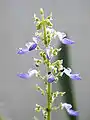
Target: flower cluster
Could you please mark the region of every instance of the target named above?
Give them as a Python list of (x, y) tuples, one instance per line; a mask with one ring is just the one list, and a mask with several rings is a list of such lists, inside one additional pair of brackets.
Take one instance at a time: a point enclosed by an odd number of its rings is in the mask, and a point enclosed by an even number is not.
[[(26, 43), (24, 48), (19, 48), (17, 52), (17, 54), (21, 55), (24, 54), (28, 53), (34, 50), (38, 50), (39, 51), (40, 59), (34, 58), (35, 66), (36, 67), (35, 69), (30, 68), (27, 73), (20, 73), (16, 75), (20, 77), (20, 78), (27, 79), (29, 79), (34, 75), (39, 78), (43, 80), (46, 87), (46, 91), (42, 89), (37, 85), (36, 86), (37, 90), (39, 90), (40, 91), (42, 95), (47, 95), (48, 99), (48, 105), (45, 107), (39, 106), (41, 105), (36, 105), (36, 109), (35, 110), (40, 112), (41, 110), (45, 118), (49, 118), (47, 119), (50, 120), (50, 118), (49, 113), (53, 110), (57, 110), (56, 107), (53, 108), (52, 105), (57, 96), (59, 95), (63, 96), (65, 92), (52, 92), (52, 90), (50, 86), (53, 84), (51, 83), (55, 83), (59, 80), (58, 77), (63, 77), (63, 74), (65, 74), (73, 80), (81, 80), (80, 74), (78, 73), (72, 73), (72, 70), (69, 68), (65, 68), (63, 65), (63, 60), (55, 60), (57, 61), (53, 62), (52, 58), (58, 54), (61, 50), (61, 48), (56, 48), (53, 46), (51, 46), (51, 41), (54, 39), (59, 39), (59, 42), (63, 44), (70, 45), (74, 44), (75, 42), (68, 38), (66, 34), (63, 32), (56, 31), (56, 30), (52, 28), (53, 26), (53, 24), (51, 22), (52, 18), (52, 14), (50, 14), (45, 20), (44, 16), (44, 12), (43, 9), (40, 9), (41, 19), (42, 17), (41, 21), (34, 13), (34, 23), (36, 24), (36, 28), (37, 30), (34, 37), (31, 39), (34, 41)], [(72, 105), (66, 103), (62, 103), (58, 108), (65, 108), (68, 114), (74, 116), (78, 116), (78, 111), (75, 111), (71, 109), (72, 107)], [(39, 69), (38, 70), (37, 67), (39, 68), (40, 64), (44, 64), (46, 66), (47, 72), (45, 75), (46, 76), (41, 76)], [(41, 42), (42, 42), (44, 47), (44, 49), (41, 48), (39, 44)]]

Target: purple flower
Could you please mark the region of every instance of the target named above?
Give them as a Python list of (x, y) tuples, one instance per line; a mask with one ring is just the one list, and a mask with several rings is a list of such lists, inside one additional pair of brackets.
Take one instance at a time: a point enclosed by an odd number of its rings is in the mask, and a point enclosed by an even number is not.
[(34, 50), (37, 46), (38, 45), (34, 42), (29, 42), (25, 44), (26, 48), (19, 48), (17, 54), (23, 54), (27, 53), (32, 50)]
[(69, 68), (66, 69), (65, 67), (63, 73), (64, 73), (72, 79), (75, 80), (81, 80), (80, 74), (72, 74), (71, 71), (73, 71)]
[(70, 74), (70, 78), (74, 80), (81, 80), (80, 74)]
[(28, 52), (28, 48), (19, 48), (17, 54), (24, 54)]
[(64, 44), (68, 44), (68, 45), (72, 44), (76, 43), (75, 42), (67, 38), (64, 38), (60, 41)]
[(33, 50), (37, 47), (37, 43), (33, 42), (29, 42), (24, 45), (28, 48), (28, 51), (32, 51)]
[(57, 32), (57, 35), (61, 43), (62, 42), (64, 44), (70, 45), (75, 43), (75, 42), (67, 38), (66, 39), (66, 34), (62, 32)]
[(26, 79), (30, 78), (30, 77), (28, 73), (21, 73), (16, 75), (21, 78)]
[(29, 47), (29, 51), (35, 50), (34, 49), (38, 46), (36, 45), (38, 44), (34, 43)]
[(40, 38), (39, 36), (35, 36), (34, 38), (33, 36), (33, 42), (29, 42), (24, 45), (27, 47), (23, 48), (19, 48), (18, 52), (16, 53), (19, 54), (24, 54), (29, 52), (30, 51), (34, 50), (37, 46), (38, 42), (39, 42)]
[(79, 114), (79, 112), (77, 111), (75, 111), (71, 109), (72, 107), (72, 105), (71, 104), (63, 103), (62, 104), (62, 109), (65, 108), (69, 115), (76, 116), (80, 115)]
[(54, 81), (55, 81), (55, 79), (53, 75), (51, 73), (48, 78), (48, 82), (51, 83)]
[(33, 75), (38, 73), (37, 70), (31, 70), (31, 69), (27, 72), (29, 73), (23, 73), (17, 74), (17, 76), (24, 79), (28, 79), (33, 76)]
[(75, 111), (71, 109), (70, 109), (66, 111), (70, 114), (68, 115), (77, 116), (79, 115), (79, 112), (77, 111)]

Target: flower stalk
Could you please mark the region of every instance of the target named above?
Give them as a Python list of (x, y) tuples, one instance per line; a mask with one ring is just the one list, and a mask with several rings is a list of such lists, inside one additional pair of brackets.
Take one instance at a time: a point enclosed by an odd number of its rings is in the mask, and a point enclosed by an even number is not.
[[(51, 120), (51, 101), (50, 103), (52, 89), (52, 84), (48, 83), (48, 87), (47, 96), (47, 120)], [(42, 16), (43, 25), (44, 39), (46, 47), (47, 47), (47, 43), (46, 34), (46, 27), (44, 17), (44, 12)]]
[[(19, 48), (17, 54), (21, 54), (20, 55), (31, 52), (32, 50), (36, 50), (40, 51), (39, 53), (40, 57), (39, 59), (35, 58), (34, 57), (35, 67), (37, 68), (33, 69), (29, 69), (27, 73), (21, 73), (17, 74), (17, 76), (23, 79), (29, 80), (27, 79), (29, 79), (35, 75), (36, 75), (36, 77), (40, 79), (44, 82), (46, 88), (44, 91), (37, 83), (36, 85), (36, 89), (42, 93), (40, 94), (44, 96), (47, 95), (46, 107), (45, 105), (43, 108), (43, 106), (36, 104), (35, 112), (42, 112), (44, 119), (45, 120), (51, 120), (51, 114), (52, 110), (65, 109), (69, 115), (76, 116), (78, 115), (78, 111), (74, 111), (72, 108), (72, 105), (67, 103), (59, 103), (61, 104), (57, 106), (53, 106), (54, 101), (58, 96), (59, 94), (61, 97), (67, 92), (58, 92), (60, 91), (53, 92), (52, 89), (52, 83), (57, 83), (58, 81), (58, 77), (62, 77), (64, 73), (65, 74), (73, 80), (81, 80), (81, 78), (79, 74), (72, 74), (72, 70), (70, 68), (66, 68), (61, 64), (63, 64), (63, 60), (56, 60), (54, 63), (53, 60), (52, 60), (54, 56), (56, 56), (61, 49), (62, 48), (56, 48), (53, 46), (51, 46), (51, 41), (57, 37), (59, 38), (60, 42), (64, 44), (71, 45), (75, 43), (75, 42), (67, 38), (66, 34), (62, 32), (59, 32), (52, 28), (53, 26), (53, 24), (51, 22), (52, 18), (52, 14), (50, 14), (46, 19), (44, 15), (44, 11), (41, 7), (40, 11), (41, 17), (41, 21), (34, 13), (34, 18), (36, 25), (36, 32), (34, 37), (33, 35), (33, 42), (29, 42), (24, 45), (27, 47), (23, 48)], [(44, 64), (46, 68), (46, 72), (44, 76), (42, 76), (40, 71), (39, 66), (42, 64)], [(43, 48), (39, 46), (39, 42), (42, 42), (44, 46), (44, 49), (41, 49)], [(35, 117), (34, 115), (34, 119), (37, 120), (39, 120)]]
[(48, 118), (47, 120), (51, 120), (51, 99), (50, 101), (51, 97), (52, 88), (52, 84), (48, 83), (48, 92), (47, 97), (48, 107), (48, 112), (47, 110), (48, 113), (47, 119)]

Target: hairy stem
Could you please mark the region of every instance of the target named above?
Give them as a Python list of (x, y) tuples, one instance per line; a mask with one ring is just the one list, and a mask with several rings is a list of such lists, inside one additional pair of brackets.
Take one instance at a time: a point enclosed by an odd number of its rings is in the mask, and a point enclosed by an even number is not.
[[(47, 116), (47, 120), (51, 120), (51, 96), (52, 88), (52, 84), (50, 83), (48, 83), (47, 97), (47, 111), (48, 115)], [(46, 27), (44, 17), (44, 15), (42, 15), (43, 26), (44, 34), (44, 42), (47, 48), (47, 42), (46, 33), (47, 35), (46, 31)]]

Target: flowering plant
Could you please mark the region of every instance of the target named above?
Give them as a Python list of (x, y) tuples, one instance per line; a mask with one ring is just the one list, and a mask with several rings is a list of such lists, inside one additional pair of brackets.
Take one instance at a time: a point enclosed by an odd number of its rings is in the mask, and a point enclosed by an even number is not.
[[(36, 105), (35, 111), (39, 112), (41, 111), (44, 117), (44, 120), (51, 120), (51, 114), (52, 110), (65, 109), (69, 115), (76, 116), (80, 115), (79, 114), (79, 112), (72, 109), (72, 105), (68, 103), (59, 103), (61, 104), (57, 106), (53, 106), (54, 101), (59, 95), (62, 96), (66, 93), (64, 92), (58, 92), (60, 91), (53, 92), (52, 89), (52, 83), (57, 83), (57, 82), (59, 79), (59, 77), (63, 77), (63, 74), (65, 74), (73, 80), (81, 80), (81, 78), (79, 74), (77, 73), (73, 74), (71, 69), (69, 68), (65, 68), (63, 65), (63, 60), (57, 60), (53, 62), (52, 59), (53, 57), (57, 55), (60, 50), (61, 52), (61, 48), (56, 48), (53, 46), (51, 46), (51, 43), (53, 39), (59, 39), (60, 43), (68, 45), (74, 44), (75, 42), (69, 39), (65, 33), (63, 32), (59, 32), (54, 29), (53, 30), (53, 25), (51, 21), (52, 21), (52, 13), (47, 17), (45, 18), (44, 14), (44, 10), (42, 8), (40, 9), (41, 19), (39, 19), (34, 13), (34, 21), (36, 25), (36, 30), (37, 30), (34, 37), (32, 38), (33, 40), (33, 42), (29, 42), (25, 44), (25, 48), (19, 48), (17, 52), (17, 54), (21, 54), (20, 55), (28, 53), (33, 50), (37, 50), (39, 51), (40, 59), (34, 58), (35, 65), (36, 69), (29, 69), (27, 73), (20, 73), (16, 75), (23, 79), (28, 79), (32, 77), (34, 75), (40, 79), (42, 79), (45, 85), (45, 88), (47, 89), (43, 90), (37, 83), (36, 85), (36, 89), (41, 92), (42, 95), (47, 96), (47, 103), (45, 107), (42, 106), (37, 104)], [(46, 73), (43, 77), (39, 69), (39, 66), (42, 64), (44, 64), (47, 72)], [(44, 47), (40, 47), (40, 42), (42, 42), (43, 46)], [(38, 120), (36, 119), (38, 118), (34, 117), (35, 120)]]

